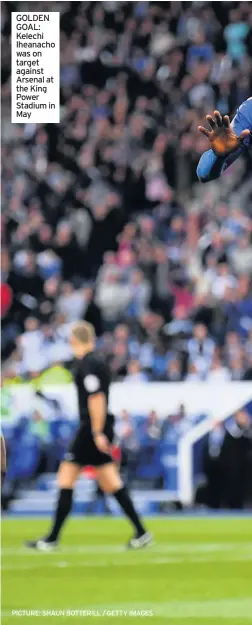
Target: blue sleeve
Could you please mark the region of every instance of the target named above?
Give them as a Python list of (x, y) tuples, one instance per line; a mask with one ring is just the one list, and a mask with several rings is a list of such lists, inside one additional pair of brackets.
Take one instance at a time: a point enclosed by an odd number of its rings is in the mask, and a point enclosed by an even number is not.
[[(205, 182), (216, 179), (232, 164), (249, 145), (251, 140), (249, 137), (244, 140), (244, 144), (234, 152), (227, 157), (222, 157), (216, 156), (212, 149), (206, 151), (201, 157), (197, 169), (197, 174), (200, 181)], [(244, 129), (249, 129), (252, 133), (252, 98), (248, 98), (239, 108), (231, 124), (236, 135), (239, 136)]]
[(244, 129), (249, 129), (252, 133), (252, 96), (242, 103), (242, 104), (238, 109), (236, 114), (232, 122), (232, 125), (234, 130), (236, 134), (240, 134)]

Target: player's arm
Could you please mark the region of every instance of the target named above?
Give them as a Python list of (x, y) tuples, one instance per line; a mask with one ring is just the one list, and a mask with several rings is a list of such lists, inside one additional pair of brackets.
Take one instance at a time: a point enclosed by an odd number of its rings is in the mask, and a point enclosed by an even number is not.
[(223, 172), (228, 167), (235, 161), (246, 148), (246, 140), (249, 136), (251, 131), (250, 123), (245, 115), (238, 109), (237, 113), (231, 124), (228, 115), (222, 117), (219, 111), (215, 111), (213, 116), (207, 115), (206, 118), (212, 130), (199, 126), (199, 131), (208, 138), (211, 148), (201, 156), (197, 169), (197, 175), (202, 182), (206, 182), (218, 178)]
[(6, 450), (5, 441), (3, 436), (1, 433), (1, 478), (2, 486), (4, 481), (6, 474)]

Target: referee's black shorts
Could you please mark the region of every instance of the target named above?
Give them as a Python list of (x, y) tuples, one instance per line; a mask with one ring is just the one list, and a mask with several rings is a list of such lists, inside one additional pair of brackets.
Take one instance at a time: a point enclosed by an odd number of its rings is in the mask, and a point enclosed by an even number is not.
[[(96, 446), (91, 431), (90, 425), (82, 422), (65, 456), (64, 460), (76, 464), (83, 467), (88, 466), (92, 466), (96, 467), (113, 462), (113, 459), (111, 455), (100, 451)], [(114, 417), (110, 414), (107, 418), (103, 432), (107, 437), (111, 444), (114, 438)]]

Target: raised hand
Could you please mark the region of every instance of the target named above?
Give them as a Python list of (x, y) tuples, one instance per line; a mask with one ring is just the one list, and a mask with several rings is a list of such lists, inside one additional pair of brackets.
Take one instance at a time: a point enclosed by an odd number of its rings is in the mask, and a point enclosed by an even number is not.
[(208, 138), (210, 144), (210, 148), (214, 151), (217, 156), (227, 156), (237, 149), (242, 145), (244, 138), (250, 134), (249, 129), (243, 130), (239, 136), (236, 136), (230, 123), (229, 115), (222, 117), (219, 111), (215, 110), (213, 118), (210, 114), (205, 117), (211, 127), (211, 131), (201, 126), (197, 129)]

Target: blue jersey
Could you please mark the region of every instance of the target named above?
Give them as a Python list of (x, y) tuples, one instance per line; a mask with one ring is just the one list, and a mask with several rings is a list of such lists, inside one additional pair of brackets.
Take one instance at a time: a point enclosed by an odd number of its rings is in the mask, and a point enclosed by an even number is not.
[[(232, 163), (251, 145), (252, 139), (252, 134), (243, 140), (243, 145), (226, 157), (217, 156), (212, 149), (208, 150), (201, 157), (197, 169), (197, 175), (202, 182), (206, 182), (218, 178), (227, 168)], [(236, 135), (239, 136), (243, 130), (248, 129), (252, 132), (252, 96), (242, 103), (242, 104), (238, 109), (234, 118), (231, 124)]]

